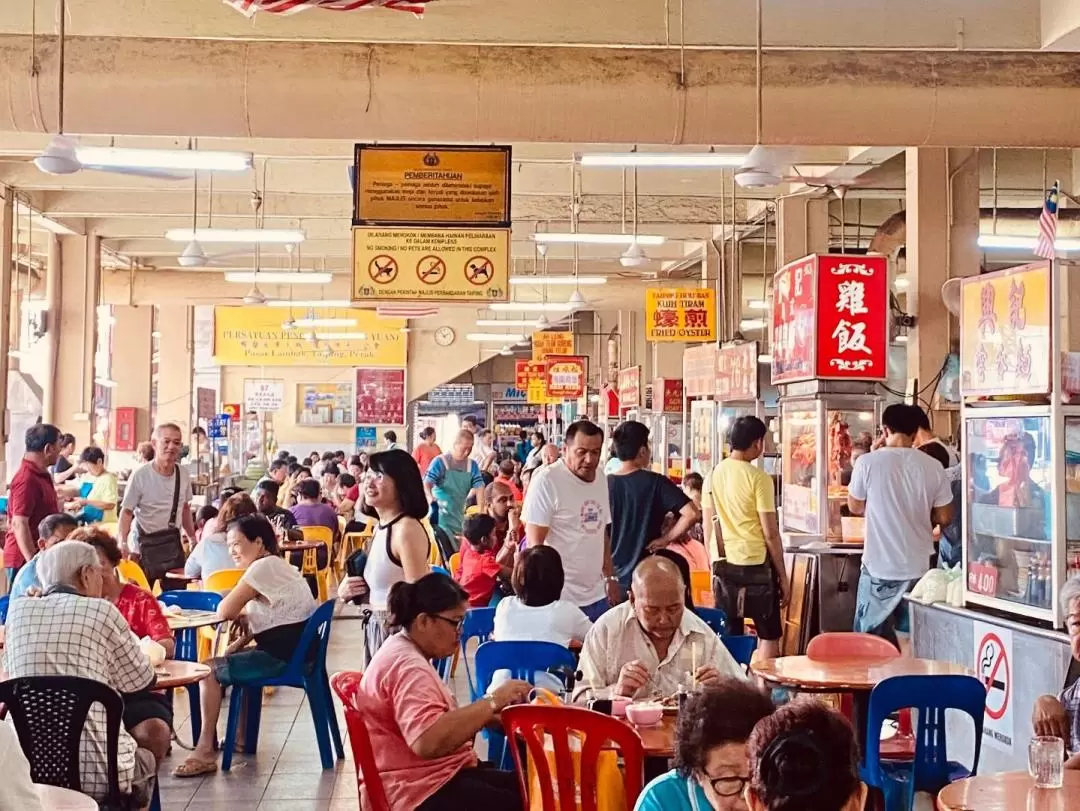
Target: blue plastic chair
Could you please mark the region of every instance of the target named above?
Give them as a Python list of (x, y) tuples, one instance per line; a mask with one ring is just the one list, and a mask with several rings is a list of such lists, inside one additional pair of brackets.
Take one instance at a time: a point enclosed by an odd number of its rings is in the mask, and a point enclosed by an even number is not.
[(757, 648), (758, 642), (758, 638), (753, 635), (740, 635), (736, 636), (723, 636), (721, 639), (728, 651), (739, 665), (744, 667), (749, 667), (753, 654)]
[(477, 701), (481, 695), (479, 685), (471, 672), (466, 651), (467, 643), (475, 637), (481, 645), (488, 642), (493, 634), (494, 626), (495, 608), (487, 607), (470, 609), (465, 616), (461, 631), (460, 646), (460, 658), (464, 662), (467, 680), (472, 701)]
[[(453, 656), (440, 659), (433, 660), (432, 664), (443, 681), (448, 684), (451, 677)], [(442, 566), (434, 565), (430, 565), (430, 572), (442, 574), (452, 579), (450, 572)]]
[[(216, 611), (222, 598), (217, 592), (183, 591), (176, 590), (162, 593), (158, 599), (162, 603), (169, 606), (175, 605), (185, 610), (195, 610)], [(191, 628), (176, 631), (174, 635), (176, 644), (175, 659), (182, 661), (198, 662), (198, 629)], [(186, 686), (189, 702), (193, 740), (197, 741), (201, 733), (201, 704), (199, 682)]]
[[(475, 661), (478, 696), (485, 694), (491, 685), (495, 672), (504, 669), (510, 671), (510, 678), (523, 680), (535, 685), (536, 674), (547, 672), (549, 668), (568, 667), (572, 673), (577, 669), (576, 659), (570, 650), (554, 643), (534, 641), (488, 641), (478, 646)], [(501, 752), (500, 769), (509, 770), (513, 768), (511, 754), (506, 746), (506, 736), (499, 730), (485, 729), (485, 736), (488, 742), (488, 756), (491, 761), (495, 752)]]
[[(286, 671), (280, 676), (233, 686), (222, 758), (222, 771), (230, 771), (243, 698), (247, 698), (248, 708), (245, 748), (245, 754), (256, 753), (261, 712), (263, 688), (269, 686), (304, 689), (312, 714), (323, 769), (333, 769), (334, 763), (331, 740), (338, 759), (344, 759), (343, 746), (336, 715), (332, 702), (326, 665), (326, 657), (335, 601), (330, 599), (321, 605), (309, 619)], [(315, 654), (310, 660), (306, 655), (314, 646)]]
[(5, 625), (8, 612), (10, 599), (10, 595), (0, 596), (0, 625)]
[(726, 637), (728, 633), (727, 615), (722, 609), (695, 606), (694, 613), (703, 621), (720, 637)]
[[(870, 695), (867, 719), (865, 752), (861, 771), (863, 781), (884, 791), (887, 808), (913, 808), (914, 792), (923, 791), (935, 795), (949, 783), (975, 775), (980, 759), (986, 695), (986, 688), (977, 678), (970, 676), (943, 676), (899, 676), (886, 679), (876, 685)], [(880, 733), (883, 723), (895, 712), (908, 708), (915, 709), (918, 717), (915, 756), (911, 763), (882, 760), (880, 754)], [(960, 763), (947, 760), (946, 709), (958, 710), (970, 716), (974, 724), (974, 754), (970, 771)]]

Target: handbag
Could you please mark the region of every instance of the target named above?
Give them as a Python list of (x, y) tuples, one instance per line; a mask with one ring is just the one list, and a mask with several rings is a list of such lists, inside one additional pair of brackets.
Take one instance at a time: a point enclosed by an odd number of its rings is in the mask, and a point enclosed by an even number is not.
[(139, 550), (141, 557), (141, 565), (150, 583), (163, 578), (170, 569), (184, 568), (185, 559), (180, 530), (176, 525), (176, 520), (179, 506), (180, 486), (180, 471), (177, 467), (174, 473), (174, 488), (168, 528), (150, 533), (144, 533), (140, 526), (138, 533)]

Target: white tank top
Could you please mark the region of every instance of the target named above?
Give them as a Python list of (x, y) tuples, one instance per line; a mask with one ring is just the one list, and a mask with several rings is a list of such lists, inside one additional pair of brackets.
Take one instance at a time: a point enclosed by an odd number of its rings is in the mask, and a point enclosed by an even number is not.
[(391, 547), (392, 528), (403, 515), (402, 514), (386, 525), (379, 524), (374, 532), (364, 572), (364, 578), (369, 587), (371, 607), (378, 610), (386, 610), (388, 593), (394, 584), (405, 579), (404, 571), (399, 560), (394, 559)]

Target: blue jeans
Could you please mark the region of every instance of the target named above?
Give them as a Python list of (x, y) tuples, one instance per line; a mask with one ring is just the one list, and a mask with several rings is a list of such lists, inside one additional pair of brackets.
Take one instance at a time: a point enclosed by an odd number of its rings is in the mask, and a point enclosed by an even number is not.
[(605, 597), (589, 605), (579, 606), (582, 612), (588, 617), (591, 622), (596, 622), (610, 607), (609, 600)]
[(864, 566), (860, 573), (857, 595), (857, 603), (854, 622), (854, 631), (871, 634), (882, 637), (899, 649), (896, 633), (910, 633), (909, 610), (903, 600), (904, 596), (913, 588), (917, 580), (891, 580), (872, 577)]

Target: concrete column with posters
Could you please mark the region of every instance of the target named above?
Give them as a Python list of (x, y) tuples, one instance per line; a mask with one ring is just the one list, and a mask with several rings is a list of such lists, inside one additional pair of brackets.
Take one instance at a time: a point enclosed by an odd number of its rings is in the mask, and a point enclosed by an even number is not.
[(13, 314), (18, 312), (12, 300), (13, 276), (15, 266), (13, 252), (14, 190), (10, 187), (4, 187), (4, 197), (0, 214), (0, 279), (0, 487), (8, 481), (7, 471), (8, 465), (7, 453), (9, 417), (8, 404), (9, 373), (11, 364), (9, 357), (11, 329), (11, 321)]
[(100, 237), (79, 235), (60, 237), (60, 280), (56, 313), (53, 323), (56, 329), (57, 357), (52, 396), (52, 416), (57, 426), (75, 436), (78, 448), (90, 444), (93, 432), (91, 419), (94, 389), (98, 291), (100, 280)]
[(192, 421), (194, 389), (194, 308), (190, 306), (173, 307), (161, 305), (158, 310), (158, 326), (161, 336), (158, 343), (159, 347), (157, 401), (157, 423), (173, 422), (182, 429), (185, 440), (189, 437)]
[[(910, 148), (906, 152), (906, 268), (908, 284), (905, 297), (905, 312), (916, 317), (916, 326), (909, 331), (907, 346), (907, 379), (917, 379), (920, 390), (929, 385), (938, 374), (959, 332), (941, 297), (941, 287), (950, 277), (977, 275), (979, 267), (977, 240), (979, 221), (978, 158), (976, 149)], [(934, 394), (932, 389), (921, 395), (924, 407), (931, 402)]]
[(781, 266), (812, 253), (827, 253), (829, 244), (828, 200), (799, 195), (779, 198), (777, 209), (777, 241)]
[(147, 305), (138, 306), (114, 305), (113, 352), (112, 377), (116, 384), (112, 394), (113, 408), (132, 407), (136, 409), (136, 435), (140, 441), (149, 438), (151, 430), (149, 423), (151, 399), (152, 307)]

